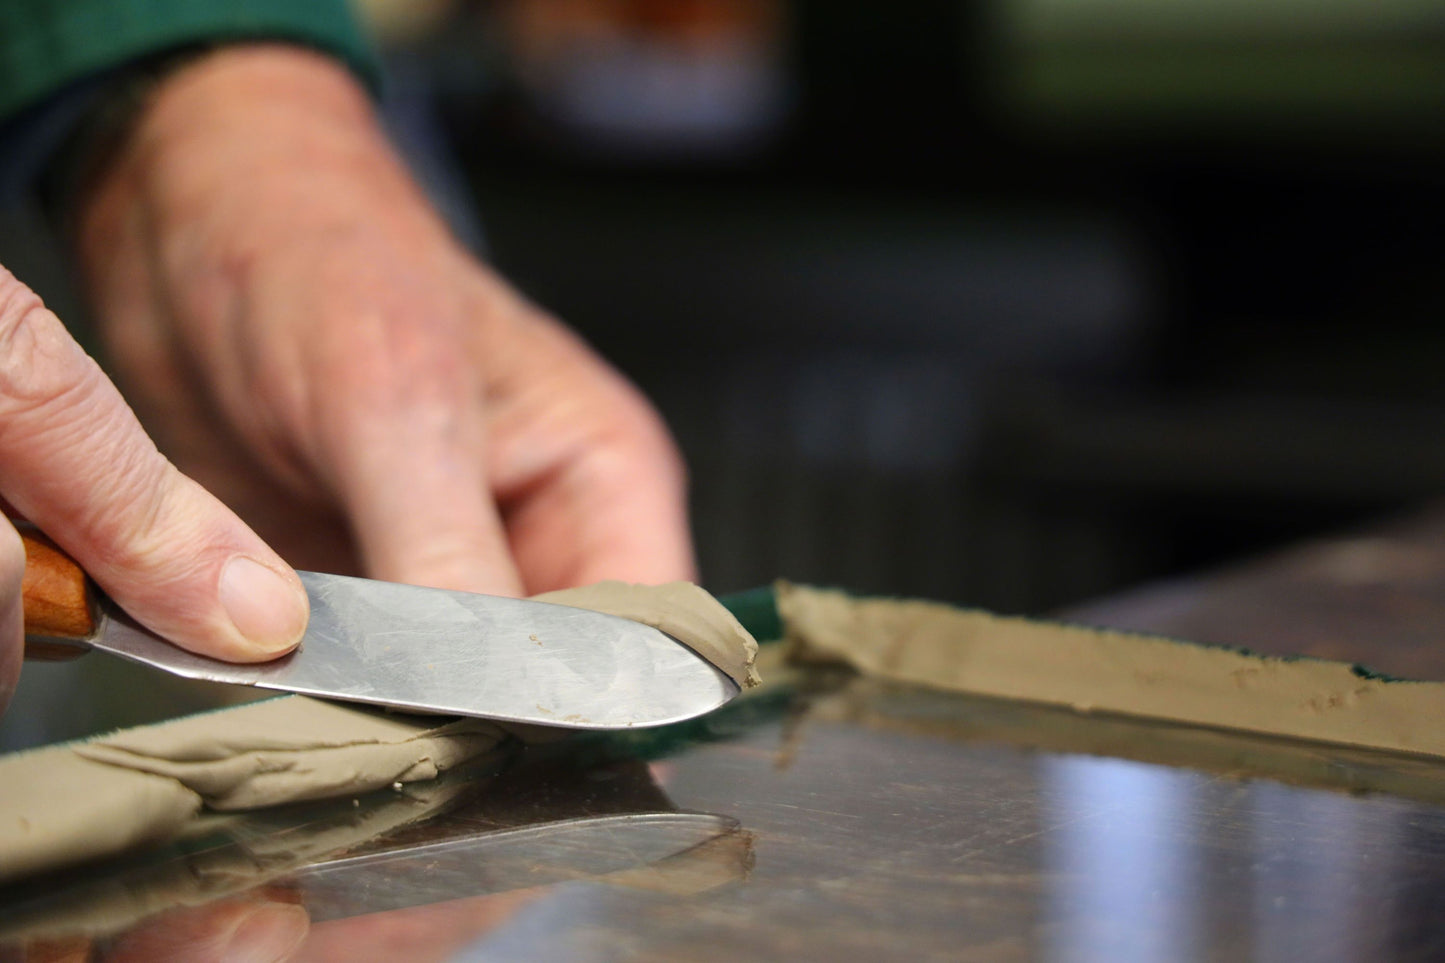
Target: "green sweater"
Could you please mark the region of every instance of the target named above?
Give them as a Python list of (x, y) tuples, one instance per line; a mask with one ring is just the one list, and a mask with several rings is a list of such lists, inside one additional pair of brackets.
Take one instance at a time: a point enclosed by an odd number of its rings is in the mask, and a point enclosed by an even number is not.
[(346, 0), (0, 0), (0, 122), (40, 103), (77, 82), (144, 57), (192, 45), (251, 39), (279, 39), (305, 44), (337, 55), (371, 83), (376, 77), (375, 62)]

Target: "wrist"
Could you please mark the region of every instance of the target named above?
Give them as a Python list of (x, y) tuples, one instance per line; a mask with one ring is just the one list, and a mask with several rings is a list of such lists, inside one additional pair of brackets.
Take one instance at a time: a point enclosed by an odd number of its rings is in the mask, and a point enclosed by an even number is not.
[(70, 131), (56, 146), (44, 169), (35, 181), (42, 206), (64, 233), (68, 233), (74, 211), (101, 173), (117, 155), (154, 90), (165, 77), (206, 52), (205, 47), (187, 47), (137, 61), (96, 78)]
[(371, 123), (373, 119), (370, 96), (348, 67), (326, 55), (307, 48), (277, 43), (258, 43), (221, 46), (173, 71), (155, 89), (137, 131), (142, 137), (167, 138), (194, 127), (205, 128), (220, 120), (244, 118), (258, 120), (277, 115), (299, 115), (329, 123)]
[(170, 59), (133, 94), (122, 122), (110, 121), (107, 148), (91, 160), (88, 178), (77, 196), (83, 209), (96, 194), (115, 193), (133, 196), (144, 191), (151, 176), (168, 177), (202, 172), (176, 168), (169, 160), (178, 157), (207, 157), (206, 169), (220, 172), (230, 159), (240, 163), (279, 153), (322, 149), (317, 145), (355, 143), (359, 134), (382, 142), (367, 91), (346, 66), (326, 55), (306, 48), (277, 43), (233, 44)]
[(321, 211), (354, 210), (356, 200), (379, 201), (413, 192), (409, 179), (391, 150), (365, 88), (342, 63), (307, 48), (275, 44), (238, 44), (210, 50), (177, 67), (154, 85), (118, 147), (76, 200), (76, 238), (82, 263), (88, 267), (112, 259), (117, 234), (144, 224), (149, 237), (175, 237), (177, 231), (202, 230), (207, 246), (223, 245), (235, 251), (250, 236), (264, 231), (267, 245), (278, 241), (278, 230), (263, 231), (282, 222), (298, 223)]
[(159, 153), (197, 143), (211, 149), (232, 147), (238, 153), (303, 146), (292, 139), (305, 134), (309, 143), (377, 129), (370, 99), (364, 87), (344, 65), (323, 54), (304, 48), (279, 44), (250, 44), (221, 47), (189, 62), (158, 83), (134, 127), (127, 151), (133, 161), (143, 165)]

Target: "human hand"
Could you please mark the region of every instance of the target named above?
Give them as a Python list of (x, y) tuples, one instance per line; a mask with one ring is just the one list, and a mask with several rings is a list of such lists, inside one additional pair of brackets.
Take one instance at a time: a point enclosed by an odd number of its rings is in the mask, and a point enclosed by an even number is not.
[(180, 906), (152, 917), (108, 942), (104, 948), (88, 947), (84, 958), (102, 963), (279, 963), (294, 960), (308, 933), (311, 921), (303, 904), (283, 891), (261, 887), (254, 891), (201, 906)]
[(357, 963), (403, 959), (417, 963), (438, 963), (452, 959), (513, 917), (518, 911), (546, 891), (539, 888), (468, 897), (311, 923), (301, 894), (291, 893), (282, 885), (267, 885), (200, 906), (178, 906), (149, 917), (122, 933), (99, 941), (81, 937), (34, 940), (15, 957), (27, 961), (87, 960), (96, 963), (319, 963), (340, 960)]
[[(40, 527), (75, 558), (119, 605), (155, 632), (193, 651), (238, 662), (275, 658), (298, 644), (307, 618), (307, 597), (296, 574), (230, 511), (160, 455), (116, 389), (33, 292), (0, 267), (0, 496), (12, 510)], [(0, 518), (0, 711), (10, 701), (23, 650), (22, 581), (26, 560), (19, 536), (7, 519)]]
[(565, 328), (533, 307), (456, 245), (400, 164), (352, 75), (326, 57), (295, 48), (262, 45), (224, 48), (167, 77), (80, 208), (79, 241), (91, 297), (118, 380), (165, 452), (247, 519), (295, 565), (339, 571), (350, 570), (353, 548), (367, 576), (505, 595), (531, 593), (612, 577), (652, 583), (694, 576), (680, 461), (661, 421), (641, 396)]

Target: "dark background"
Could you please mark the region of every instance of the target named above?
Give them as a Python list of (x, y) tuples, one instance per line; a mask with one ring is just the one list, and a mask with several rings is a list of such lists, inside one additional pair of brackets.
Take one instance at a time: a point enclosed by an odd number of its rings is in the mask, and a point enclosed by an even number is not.
[[(388, 110), (396, 130), (459, 231), (531, 296), (571, 323), (655, 398), (691, 463), (695, 525), (705, 584), (717, 592), (788, 578), (1033, 613), (1398, 510), (1445, 490), (1445, 299), (1440, 282), (1445, 214), (1445, 4), (1408, 0), (1382, 5), (1362, 0), (497, 0), (371, 3), (392, 71)], [(64, 286), (22, 252), (6, 262), (40, 288)]]
[[(723, 592), (780, 577), (1037, 612), (1144, 579), (1195, 568), (1396, 509), (1445, 489), (1442, 122), (1445, 118), (1445, 9), (1437, 4), (1300, 3), (835, 1), (620, 3), (486, 3), (456, 10), (444, 37), (412, 44), (478, 203), (492, 260), (534, 297), (570, 321), (648, 390), (669, 418), (691, 462), (697, 535), (706, 584)], [(600, 45), (574, 37), (537, 63), (516, 8), (551, 8), (558, 22), (607, 8), (627, 41), (615, 65), (670, 47), (683, 62), (709, 54), (678, 22), (768, 24), (767, 57), (778, 96), (754, 128), (706, 138), (680, 124), (569, 110), (564, 79)], [(702, 88), (684, 68), (646, 83)]]

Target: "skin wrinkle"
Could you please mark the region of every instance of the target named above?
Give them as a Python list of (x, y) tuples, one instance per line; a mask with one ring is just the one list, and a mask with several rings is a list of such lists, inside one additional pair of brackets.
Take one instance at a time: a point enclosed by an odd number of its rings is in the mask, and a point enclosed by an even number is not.
[(92, 385), (75, 381), (47, 399), (28, 399), (16, 405), (12, 397), (0, 389), (0, 450), (21, 450), (38, 444), (65, 457), (72, 446), (84, 448), (95, 442), (94, 418), (87, 418), (88, 410), (98, 407)]
[[(65, 335), (59, 321), (36, 300), (34, 305), (0, 333), (0, 448), (17, 451), (85, 452), (86, 467), (101, 468), (112, 496), (103, 515), (89, 516), (83, 510), (73, 509), (65, 527), (77, 530), (91, 540), (112, 541), (123, 517), (132, 525), (138, 517), (142, 531), (151, 531), (161, 507), (162, 493), (172, 488), (162, 480), (170, 465), (153, 457), (155, 450), (146, 444), (137, 445), (125, 426), (130, 413), (104, 396), (112, 391), (101, 372)], [(53, 513), (46, 500), (20, 495), (16, 507), (40, 522)], [(35, 374), (45, 371), (60, 371), (59, 384), (40, 387), (33, 382)], [(112, 426), (97, 424), (96, 413), (101, 413)], [(126, 512), (126, 505), (143, 505), (139, 513)], [(16, 343), (27, 340), (30, 344), (19, 348)]]
[(0, 428), (9, 428), (8, 421), (32, 418), (37, 411), (59, 408), (62, 412), (72, 405), (69, 396), (92, 388), (94, 382), (101, 377), (98, 369), (87, 365), (77, 347), (67, 344), (68, 336), (58, 319), (36, 299), (11, 316), (0, 315), (0, 406), (5, 422)]
[[(33, 295), (18, 294), (19, 283), (7, 273), (4, 324), (0, 336), (0, 458), (8, 465), (7, 494), (16, 508), (67, 547), (98, 582), (153, 628), (219, 655), (238, 656), (229, 622), (219, 622), (214, 576), (207, 577), (205, 569), (219, 570), (230, 541), (232, 551), (243, 550), (266, 561), (266, 549), (231, 528), (235, 519), (214, 516), (221, 509), (162, 457), (99, 367), (70, 339), (59, 320)], [(87, 498), (86, 492), (104, 492), (104, 498)]]
[[(68, 510), (66, 524), (93, 539), (112, 539), (121, 519), (140, 518), (144, 524), (155, 522), (162, 492), (174, 487), (165, 483), (173, 468), (155, 456), (156, 450), (143, 435), (131, 431), (131, 415), (116, 398), (106, 398), (112, 391), (97, 367), (89, 364), (68, 386), (45, 401), (35, 400), (22, 410), (4, 410), (4, 402), (0, 400), (0, 450), (49, 450), (67, 461), (78, 460), (85, 475), (95, 475), (113, 484), (105, 486), (110, 498), (103, 511), (87, 512), (81, 505)], [(49, 501), (32, 496), (17, 501), (17, 508), (49, 514)], [(143, 506), (137, 513), (130, 507)]]
[[(114, 475), (124, 483), (112, 492), (113, 499), (120, 491), (119, 504), (110, 501), (105, 512), (81, 514), (76, 521), (80, 536), (86, 541), (116, 548), (110, 552), (102, 551), (94, 557), (107, 567), (114, 569), (138, 568), (151, 571), (167, 567), (166, 559), (176, 553), (169, 517), (176, 507), (170, 503), (172, 495), (181, 482), (173, 467), (155, 457), (156, 453), (127, 446), (116, 454)], [(126, 543), (121, 551), (121, 540)]]

